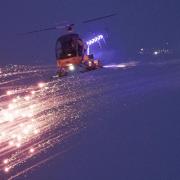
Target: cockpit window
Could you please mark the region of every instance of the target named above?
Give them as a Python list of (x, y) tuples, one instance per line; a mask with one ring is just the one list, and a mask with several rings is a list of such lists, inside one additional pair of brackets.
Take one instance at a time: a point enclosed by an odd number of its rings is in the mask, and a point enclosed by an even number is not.
[[(78, 34), (67, 34), (69, 35), (65, 35), (59, 38), (56, 43), (56, 57), (57, 59), (61, 59), (77, 56), (77, 55), (81, 56), (83, 53), (83, 48), (81, 44), (83, 43), (81, 39), (80, 39)], [(81, 43), (78, 42), (80, 41)]]

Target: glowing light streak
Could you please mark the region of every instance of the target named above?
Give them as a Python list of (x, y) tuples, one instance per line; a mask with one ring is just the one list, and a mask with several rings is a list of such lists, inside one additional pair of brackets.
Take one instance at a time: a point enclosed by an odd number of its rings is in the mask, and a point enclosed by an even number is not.
[(103, 35), (99, 35), (90, 40), (85, 43), (89, 46), (93, 45), (93, 44), (98, 42), (103, 39), (104, 39)]
[(88, 56), (90, 53), (90, 46), (98, 42), (103, 39), (104, 39), (104, 36), (103, 35), (99, 35), (86, 42), (87, 46), (88, 46), (87, 51)]
[(114, 64), (102, 66), (105, 68), (125, 68), (137, 66), (138, 63), (134, 61), (131, 62), (118, 64)]
[[(72, 90), (72, 98), (69, 94), (71, 89), (68, 90), (68, 93), (63, 95), (63, 97), (58, 95), (65, 87), (60, 83), (61, 79), (56, 81), (47, 83), (42, 82), (38, 83), (36, 82), (32, 85), (30, 87), (22, 85), (23, 86), (13, 85), (14, 89), (10, 86), (10, 90), (5, 88), (4, 95), (0, 96), (0, 156), (1, 160), (0, 165), (0, 169), (4, 171), (8, 177), (8, 173), (15, 175), (25, 171), (19, 170), (20, 165), (23, 170), (23, 164), (33, 157), (35, 158), (37, 156), (56, 145), (58, 143), (64, 140), (70, 136), (74, 133), (76, 133), (78, 128), (74, 129), (64, 132), (59, 131), (58, 134), (52, 134), (54, 129), (56, 129), (60, 126), (66, 125), (72, 121), (72, 117), (78, 117), (79, 112), (75, 111), (65, 104), (70, 104), (73, 102), (77, 101), (78, 97)], [(19, 82), (17, 75), (23, 76), (27, 70), (26, 67), (23, 72), (19, 72), (7, 73), (6, 76), (11, 77), (15, 76)], [(3, 81), (9, 85), (12, 81), (5, 81)], [(36, 167), (37, 162), (35, 160), (35, 164), (31, 167)], [(29, 69), (28, 72), (32, 72)], [(1, 82), (0, 84), (1, 88), (2, 86)], [(51, 159), (48, 156), (47, 159)], [(16, 82), (16, 80), (12, 82)]]

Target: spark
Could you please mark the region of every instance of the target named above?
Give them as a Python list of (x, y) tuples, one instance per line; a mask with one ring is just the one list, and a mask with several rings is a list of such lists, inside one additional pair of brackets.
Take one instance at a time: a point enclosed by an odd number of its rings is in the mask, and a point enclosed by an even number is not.
[(6, 173), (9, 172), (10, 168), (6, 167), (5, 166), (4, 170)]
[(34, 153), (35, 150), (33, 149), (35, 148), (31, 148), (29, 151), (31, 154)]
[(20, 135), (18, 135), (17, 138), (18, 141), (21, 141), (22, 140), (22, 136)]
[(8, 159), (6, 159), (2, 162), (5, 164), (8, 164)]
[(17, 99), (13, 99), (13, 101), (11, 102), (16, 103), (17, 101)]
[(5, 93), (9, 96), (13, 94), (13, 92), (9, 90)]
[(38, 134), (39, 132), (40, 131), (36, 130), (35, 129), (34, 134)]
[[(41, 82), (30, 85), (30, 87), (18, 84), (17, 87), (14, 83), (14, 90), (11, 85), (9, 89), (5, 89), (3, 97), (0, 104), (0, 157), (2, 161), (0, 164), (0, 169), (7, 173), (11, 170), (12, 174), (14, 169), (14, 175), (18, 174), (20, 171), (23, 172), (23, 164), (29, 161), (33, 156), (34, 160), (32, 166), (35, 166), (38, 162), (38, 157), (36, 160), (36, 156), (40, 155), (72, 135), (74, 133), (76, 133), (75, 128), (71, 128), (68, 130), (59, 131), (57, 134), (54, 130), (71, 122), (73, 117), (77, 116), (78, 112), (69, 107), (63, 106), (62, 105), (70, 104), (77, 100), (78, 96), (74, 96), (70, 97), (69, 92), (62, 97), (58, 98), (58, 93), (62, 91), (62, 86), (60, 86), (59, 81), (45, 83)], [(18, 72), (8, 73), (8, 77), (14, 76), (17, 77), (17, 75), (24, 76), (25, 72), (29, 72), (31, 75), (33, 70), (29, 70), (25, 68), (22, 73)], [(7, 84), (11, 82), (13, 81), (8, 81)]]
[(99, 35), (90, 40), (85, 43), (89, 46), (97, 42), (98, 42), (104, 38), (104, 36), (103, 35)]
[(25, 96), (24, 100), (25, 99), (27, 101), (31, 100), (30, 99), (30, 96)]
[(38, 84), (38, 87), (41, 88), (45, 87), (45, 83), (42, 83), (42, 82)]
[(14, 104), (9, 104), (9, 106), (8, 106), (11, 111), (13, 108), (14, 110), (15, 106)]
[(13, 140), (12, 142), (11, 140), (9, 143), (10, 146), (13, 146), (14, 144)]
[(36, 92), (35, 91), (31, 91), (31, 93), (33, 96)]
[(6, 136), (6, 133), (5, 132), (1, 132), (1, 136), (4, 137)]
[(16, 145), (17, 148), (20, 148), (21, 146), (20, 142), (19, 144), (18, 142)]

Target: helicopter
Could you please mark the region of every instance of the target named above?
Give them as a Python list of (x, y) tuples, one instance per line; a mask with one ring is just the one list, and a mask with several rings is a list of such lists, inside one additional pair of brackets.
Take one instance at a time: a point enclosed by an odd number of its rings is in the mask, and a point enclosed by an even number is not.
[[(29, 32), (22, 34), (31, 34), (46, 31), (63, 29), (67, 32), (63, 35), (62, 35), (57, 39), (55, 47), (55, 52), (58, 71), (57, 74), (58, 77), (62, 77), (72, 73), (76, 71), (77, 72), (85, 72), (98, 69), (103, 67), (102, 62), (99, 60), (94, 58), (94, 55), (88, 53), (88, 49), (89, 47), (87, 43), (83, 41), (78, 33), (74, 33), (74, 28), (75, 24), (65, 24), (67, 25), (63, 25), (46, 28)], [(114, 14), (116, 13), (87, 20), (82, 22), (83, 24), (92, 23), (92, 22), (101, 20), (115, 16), (117, 14)]]

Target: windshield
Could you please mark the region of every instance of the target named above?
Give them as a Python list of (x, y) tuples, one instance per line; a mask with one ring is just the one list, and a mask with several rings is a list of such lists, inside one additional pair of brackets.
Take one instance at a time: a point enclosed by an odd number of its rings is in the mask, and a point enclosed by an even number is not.
[(78, 42), (79, 40), (83, 41), (79, 38), (79, 35), (77, 34), (69, 34), (67, 35), (62, 36), (57, 40), (56, 45), (56, 57), (57, 59), (61, 59), (73, 57), (79, 55), (83, 54), (79, 51), (79, 46)]

